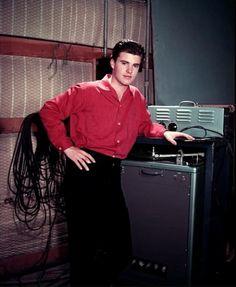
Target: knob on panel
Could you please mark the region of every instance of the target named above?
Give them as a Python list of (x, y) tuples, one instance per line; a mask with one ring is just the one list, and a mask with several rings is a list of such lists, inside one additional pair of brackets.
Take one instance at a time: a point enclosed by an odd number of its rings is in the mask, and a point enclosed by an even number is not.
[(177, 130), (177, 126), (176, 123), (173, 122), (168, 125), (168, 130), (171, 131), (176, 131)]

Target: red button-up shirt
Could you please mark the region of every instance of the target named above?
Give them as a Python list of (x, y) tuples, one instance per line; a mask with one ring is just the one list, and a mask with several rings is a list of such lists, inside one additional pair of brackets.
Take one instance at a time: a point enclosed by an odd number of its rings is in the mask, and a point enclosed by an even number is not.
[[(132, 147), (138, 135), (143, 135), (149, 137), (162, 137), (165, 129), (161, 124), (151, 122), (150, 115), (146, 107), (146, 102), (144, 97), (136, 87), (132, 86), (128, 88), (119, 102), (116, 92), (109, 83), (107, 74), (102, 80), (91, 82), (77, 84), (68, 89), (67, 91), (46, 102), (40, 111), (40, 115), (48, 134), (49, 138), (53, 145), (59, 149), (64, 150), (71, 146), (84, 147), (104, 154), (110, 156), (121, 158), (125, 158)], [(69, 117), (70, 119), (70, 131), (69, 136), (64, 123), (64, 120)]]

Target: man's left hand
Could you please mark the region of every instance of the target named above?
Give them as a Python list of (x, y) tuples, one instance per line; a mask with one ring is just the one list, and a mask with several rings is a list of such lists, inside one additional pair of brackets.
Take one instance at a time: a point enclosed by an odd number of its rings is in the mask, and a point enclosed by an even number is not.
[(193, 139), (194, 141), (194, 137), (193, 137), (190, 135), (186, 133), (181, 132), (169, 131), (165, 131), (164, 134), (164, 138), (172, 144), (175, 145), (177, 145), (177, 143), (175, 139), (180, 138), (192, 141)]

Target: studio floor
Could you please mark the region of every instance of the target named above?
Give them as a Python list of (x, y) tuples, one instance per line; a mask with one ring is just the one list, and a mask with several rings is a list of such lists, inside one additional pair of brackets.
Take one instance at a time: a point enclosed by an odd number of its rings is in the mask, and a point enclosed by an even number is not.
[[(10, 286), (15, 287), (20, 286), (29, 287), (33, 286), (44, 287), (71, 287), (69, 281), (69, 262), (65, 262), (54, 266), (49, 266), (45, 269), (40, 270), (30, 273), (20, 274), (16, 275), (11, 278), (0, 279), (0, 287), (6, 287)], [(236, 286), (236, 270), (235, 257), (231, 262), (227, 262), (224, 269), (221, 273), (215, 274), (215, 278), (211, 279), (211, 281), (205, 284), (200, 285), (199, 287), (215, 286)], [(115, 284), (115, 286), (150, 286), (150, 284), (138, 284), (138, 282), (128, 283), (123, 281), (119, 284)], [(158, 285), (154, 284), (156, 285), (151, 285), (152, 287), (157, 286), (162, 287), (162, 285)], [(198, 287), (195, 284), (191, 286)]]

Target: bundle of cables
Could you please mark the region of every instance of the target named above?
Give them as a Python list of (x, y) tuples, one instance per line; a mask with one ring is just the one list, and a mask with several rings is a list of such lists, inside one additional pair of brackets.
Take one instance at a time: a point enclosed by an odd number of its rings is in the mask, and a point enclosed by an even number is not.
[(14, 212), (19, 224), (25, 226), (26, 231), (35, 232), (41, 232), (42, 228), (46, 225), (49, 230), (45, 251), (42, 257), (34, 267), (46, 262), (48, 253), (50, 247), (51, 235), (52, 229), (59, 214), (63, 219), (65, 214), (64, 198), (61, 190), (61, 186), (65, 170), (65, 156), (50, 144), (46, 131), (40, 119), (39, 113), (33, 113), (24, 118), (17, 137), (14, 150), (9, 169), (8, 176), (8, 186), (13, 195), (12, 200), (14, 208)]
[[(14, 196), (14, 204), (16, 217), (21, 221), (25, 223), (29, 229), (41, 228), (45, 222), (46, 218), (46, 211), (52, 208), (57, 211), (64, 213), (64, 203), (63, 196), (60, 189), (65, 169), (65, 160), (64, 155), (55, 149), (50, 143), (46, 132), (40, 119), (39, 113), (32, 113), (25, 118), (21, 125), (16, 142), (14, 151), (10, 165), (8, 176), (8, 185)], [(35, 224), (39, 213), (45, 212), (44, 220)]]

